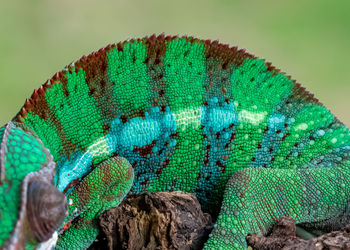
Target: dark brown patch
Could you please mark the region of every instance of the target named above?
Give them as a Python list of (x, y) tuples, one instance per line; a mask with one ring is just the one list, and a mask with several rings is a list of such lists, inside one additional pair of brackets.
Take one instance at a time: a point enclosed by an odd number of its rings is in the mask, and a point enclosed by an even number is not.
[(269, 126), (266, 126), (265, 130), (264, 131), (265, 134), (269, 129)]
[(97, 89), (93, 88), (91, 90), (90, 88), (89, 95), (93, 96), (91, 95), (95, 95), (93, 94), (97, 91), (95, 90)]
[[(169, 39), (163, 35), (157, 36), (153, 35), (144, 41), (147, 48), (147, 68), (148, 74), (150, 78), (151, 102), (151, 106), (156, 106), (165, 107), (168, 103), (168, 98), (166, 92), (167, 84), (164, 78), (165, 73), (164, 64), (164, 57), (166, 49), (166, 39)], [(166, 111), (162, 107), (162, 112)]]
[(222, 163), (221, 162), (219, 159), (216, 163), (218, 167), (219, 166), (221, 169), (222, 173), (225, 173), (226, 171), (226, 165), (225, 165)]
[(164, 168), (159, 168), (158, 170), (157, 168), (156, 174), (159, 175), (162, 173), (163, 169)]
[(105, 89), (106, 87), (106, 83), (104, 79), (101, 79), (100, 81), (100, 85), (102, 89)]
[(137, 152), (143, 157), (147, 157), (147, 156), (152, 154), (153, 153), (152, 150), (154, 146), (156, 143), (155, 139), (151, 144), (146, 145), (142, 147), (134, 146), (133, 152)]
[(205, 156), (203, 161), (204, 165), (208, 165), (209, 163), (209, 155), (211, 147), (211, 146), (209, 143), (207, 146), (206, 144), (205, 151)]
[(85, 56), (83, 57), (77, 62), (75, 64), (76, 69), (82, 68), (85, 72), (86, 76), (86, 79), (88, 83), (94, 82), (95, 78), (99, 76), (104, 76), (107, 69), (107, 63), (106, 54), (113, 46), (114, 45), (110, 45), (108, 46), (90, 54), (89, 56)]
[(169, 165), (170, 159), (168, 158), (166, 159), (165, 160), (162, 164), (162, 168), (165, 168)]
[(244, 49), (239, 49), (236, 47), (231, 47), (230, 49), (229, 45), (225, 44), (220, 44), (217, 40), (213, 41), (208, 40), (204, 41), (203, 41), (206, 47), (206, 59), (214, 59), (214, 60), (218, 58), (222, 59), (222, 69), (226, 70), (229, 64), (230, 66), (233, 62), (236, 66), (240, 66), (246, 58), (254, 58), (254, 56), (248, 53), (246, 53)]
[(140, 109), (137, 113), (137, 116), (142, 118), (145, 119), (145, 112), (141, 110)]
[(172, 134), (169, 136), (171, 139), (177, 139), (178, 135), (178, 132), (176, 132)]
[[(304, 100), (309, 103), (309, 102), (312, 103), (319, 105), (322, 105), (319, 101), (313, 94), (309, 92), (303, 87), (298, 83), (294, 82), (296, 81), (294, 80), (293, 79), (294, 87), (292, 91), (294, 93), (293, 97), (296, 98), (300, 98)], [(294, 102), (290, 100), (290, 99), (288, 100), (292, 102)]]
[(149, 182), (149, 178), (145, 178), (145, 180), (139, 184), (143, 185), (141, 186), (147, 186), (148, 182)]
[(124, 115), (123, 114), (120, 118), (123, 123), (126, 123), (128, 121), (128, 117)]
[(24, 107), (26, 110), (30, 110), (38, 115), (42, 119), (47, 119), (51, 110), (50, 109), (46, 100), (46, 98), (39, 98), (40, 96), (44, 96), (45, 94), (44, 88), (41, 86), (38, 90), (34, 90), (34, 91), (30, 99), (27, 99), (24, 105)]
[(77, 178), (73, 180), (67, 185), (68, 186), (64, 189), (63, 193), (65, 193), (72, 188), (73, 188), (79, 183), (80, 179), (81, 178)]
[(104, 131), (109, 131), (110, 127), (110, 125), (106, 123), (105, 122), (103, 126), (104, 126), (103, 130), (104, 128)]

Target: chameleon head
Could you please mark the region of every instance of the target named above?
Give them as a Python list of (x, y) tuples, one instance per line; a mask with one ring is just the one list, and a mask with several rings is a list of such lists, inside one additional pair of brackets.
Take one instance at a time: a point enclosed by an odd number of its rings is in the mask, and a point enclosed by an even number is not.
[(33, 132), (27, 129), (21, 124), (11, 122), (0, 129), (0, 239), (0, 248), (9, 249), (21, 249), (37, 245), (42, 242), (48, 242), (51, 246), (44, 243), (45, 247), (50, 247), (56, 242), (52, 242), (51, 238), (57, 238), (55, 231), (61, 224), (67, 213), (67, 204), (65, 196), (53, 185), (53, 181), (55, 172), (55, 164), (49, 151), (35, 135)]

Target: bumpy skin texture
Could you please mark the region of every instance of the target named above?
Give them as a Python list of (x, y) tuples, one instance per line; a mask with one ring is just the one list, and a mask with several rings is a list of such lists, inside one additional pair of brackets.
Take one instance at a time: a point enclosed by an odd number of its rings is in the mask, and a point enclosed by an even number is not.
[(219, 213), (217, 224), (205, 246), (208, 249), (246, 249), (245, 236), (249, 233), (266, 233), (277, 218), (287, 214), (298, 221), (316, 225), (320, 220), (324, 224), (335, 223), (334, 217), (341, 218), (346, 217), (349, 193), (349, 167), (350, 131), (312, 96), (287, 76), (267, 63), (241, 50), (214, 42), (200, 40), (189, 37), (165, 37), (161, 35), (110, 45), (66, 67), (56, 74), (39, 89), (35, 91), (14, 120), (27, 126), (36, 133), (50, 151), (57, 165), (55, 184), (67, 196), (69, 213), (61, 230), (58, 248), (83, 248), (90, 245), (97, 233), (96, 216), (110, 207), (118, 205), (125, 195), (139, 194), (144, 192), (181, 190), (195, 193), (204, 209), (215, 215)]
[(9, 238), (11, 232), (17, 220), (17, 213), (14, 213), (20, 205), (20, 190), (22, 181), (28, 173), (37, 171), (48, 163), (47, 157), (43, 150), (43, 145), (41, 144), (22, 130), (12, 126), (0, 128), (0, 138), (8, 137), (1, 145), (2, 148), (6, 148), (6, 153), (2, 154), (1, 158), (5, 164), (1, 164), (2, 169), (0, 170), (1, 176), (2, 174), (0, 189), (1, 218), (0, 241), (0, 245), (3, 245), (5, 239)]

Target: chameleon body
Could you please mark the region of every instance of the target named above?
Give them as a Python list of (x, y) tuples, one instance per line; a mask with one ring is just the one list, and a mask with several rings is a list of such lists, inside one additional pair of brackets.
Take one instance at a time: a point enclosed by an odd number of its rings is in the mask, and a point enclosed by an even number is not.
[[(105, 210), (118, 205), (124, 197), (146, 192), (179, 190), (195, 193), (204, 210), (218, 216), (216, 225), (205, 245), (205, 249), (243, 249), (247, 247), (245, 238), (248, 233), (266, 233), (280, 216), (290, 216), (298, 222), (314, 226), (332, 226), (346, 220), (348, 214), (350, 133), (348, 128), (338, 120), (315, 98), (289, 77), (261, 59), (234, 47), (188, 37), (167, 37), (160, 35), (110, 45), (65, 67), (33, 93), (11, 123), (0, 130), (3, 141), (0, 151), (2, 182), (6, 184), (1, 187), (0, 212), (8, 214), (9, 221), (1, 220), (0, 243), (5, 247), (20, 243), (32, 248), (39, 241), (47, 240), (55, 229), (60, 228), (56, 249), (88, 248), (97, 235), (97, 216)], [(58, 210), (64, 216), (55, 222), (45, 237), (32, 236), (28, 231), (40, 231), (41, 226), (21, 228), (22, 221), (17, 220), (19, 207), (26, 209), (19, 199), (26, 196), (18, 187), (25, 174), (45, 169), (53, 162), (57, 164), (54, 177), (46, 181), (65, 194), (68, 211), (66, 216), (64, 208)], [(18, 194), (10, 212), (3, 207), (9, 199), (9, 190)], [(37, 150), (31, 155), (22, 139), (34, 141), (31, 145)], [(12, 179), (16, 179), (17, 190), (5, 187)], [(19, 242), (19, 233), (13, 234), (15, 226), (25, 237)], [(14, 168), (23, 172), (18, 179)], [(38, 199), (35, 195), (26, 194), (32, 200)], [(32, 185), (39, 189), (41, 185)]]

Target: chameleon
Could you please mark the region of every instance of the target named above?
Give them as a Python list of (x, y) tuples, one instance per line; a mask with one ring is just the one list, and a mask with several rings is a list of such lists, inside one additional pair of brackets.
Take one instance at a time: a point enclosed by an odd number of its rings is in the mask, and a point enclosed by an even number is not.
[(347, 223), (349, 218), (350, 142), (349, 129), (341, 122), (310, 93), (289, 76), (265, 61), (241, 49), (222, 44), (217, 41), (203, 40), (192, 37), (165, 36), (160, 34), (109, 45), (63, 68), (34, 92), (14, 118), (0, 129), (0, 246), (4, 249), (43, 249), (55, 246), (56, 249), (87, 249), (98, 235), (98, 215), (109, 208), (118, 206), (123, 199), (147, 192), (168, 192), (178, 190), (195, 194), (203, 209), (217, 218), (214, 228), (203, 249), (247, 249), (246, 236), (250, 233), (266, 234), (280, 216), (290, 216), (299, 224), (317, 228), (336, 227)]

